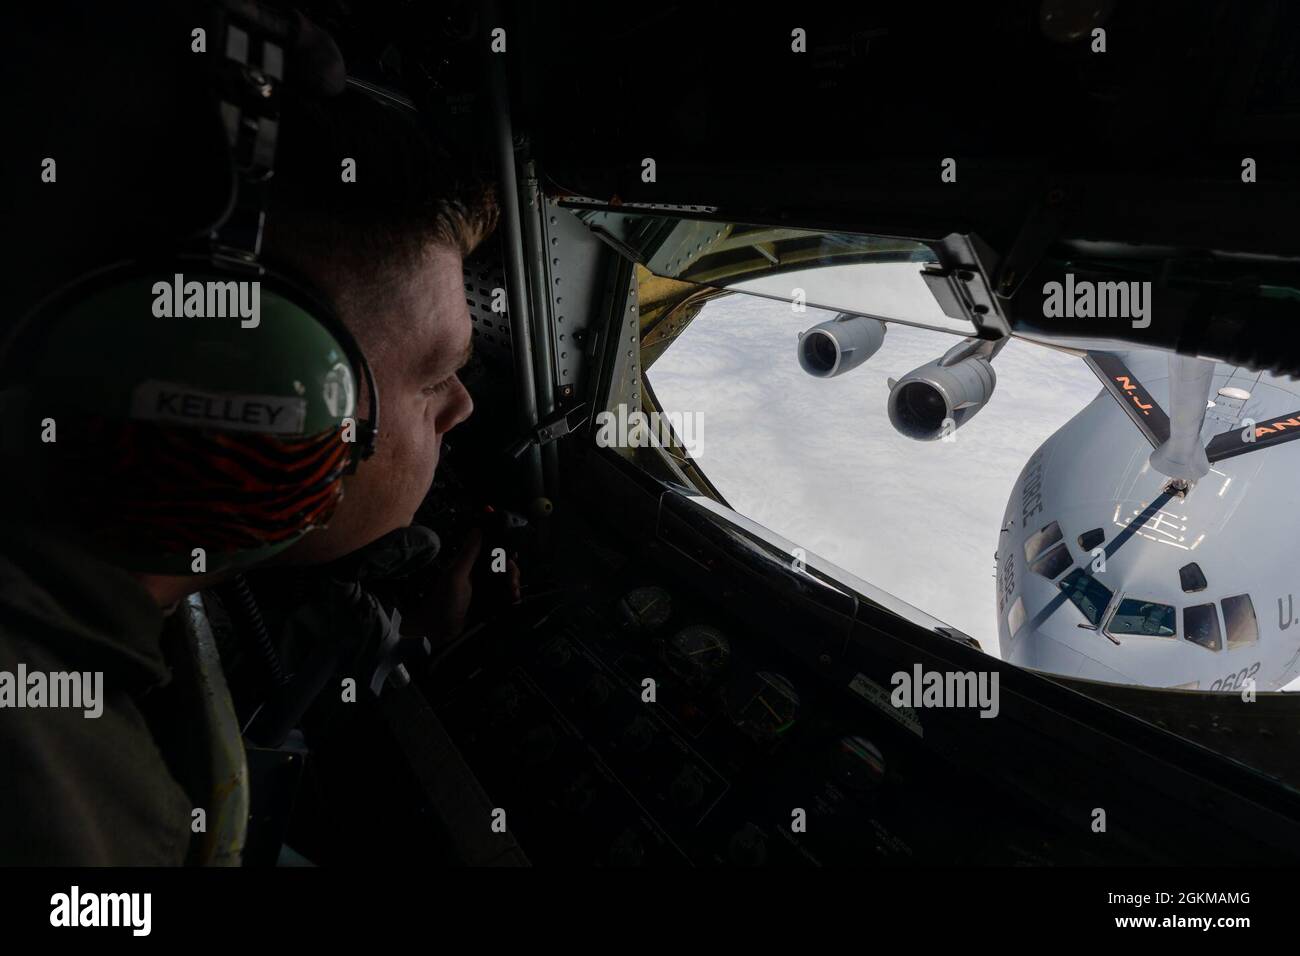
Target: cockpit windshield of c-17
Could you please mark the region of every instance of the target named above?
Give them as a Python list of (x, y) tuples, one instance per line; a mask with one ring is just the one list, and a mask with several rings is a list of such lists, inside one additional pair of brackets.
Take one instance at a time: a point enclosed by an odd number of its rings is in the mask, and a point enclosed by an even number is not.
[[(962, 632), (1008, 663), (1096, 687), (1125, 685), (1179, 692), (1250, 694), (1300, 688), (1300, 637), (1291, 566), (1299, 524), (1288, 509), (1300, 450), (1300, 382), (1224, 363), (1119, 342), (982, 336), (944, 307), (933, 288), (934, 254), (923, 242), (696, 222), (685, 245), (663, 241), (673, 231), (586, 219), (638, 251), (646, 412), (660, 412), (674, 427), (673, 455), (692, 466), (735, 511), (834, 565), (847, 579), (892, 596), (908, 615)], [(1138, 328), (1150, 306), (1150, 282), (1091, 283), (1071, 276), (1058, 288), (1044, 288), (1044, 307), (1130, 316)]]

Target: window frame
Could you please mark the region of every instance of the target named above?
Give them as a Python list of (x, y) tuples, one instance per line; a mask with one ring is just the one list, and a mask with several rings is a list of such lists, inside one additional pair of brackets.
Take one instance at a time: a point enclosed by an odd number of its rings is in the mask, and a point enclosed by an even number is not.
[[(1232, 650), (1239, 647), (1245, 647), (1260, 643), (1260, 632), (1258, 615), (1253, 605), (1253, 601), (1248, 592), (1221, 598), (1219, 602), (1224, 625), (1224, 650)], [(1244, 605), (1249, 611), (1253, 636), (1250, 640), (1233, 642), (1232, 637), (1232, 628), (1229, 623), (1227, 605), (1229, 601), (1244, 601)]]
[[(1208, 588), (1208, 580), (1200, 567), (1198, 562), (1194, 561), (1180, 567), (1179, 571), (1180, 587), (1183, 593), (1188, 594), (1200, 593)], [(1195, 569), (1195, 573), (1199, 576), (1199, 586), (1188, 588), (1184, 573), (1189, 569)]]
[[(1053, 548), (1059, 543), (1064, 544), (1065, 537), (1058, 520), (1052, 520), (1037, 531), (1033, 532), (1026, 537), (1021, 548), (1027, 564), (1031, 565)], [(1056, 527), (1056, 536), (1053, 538), (1047, 535), (1047, 530)], [(1030, 545), (1036, 541), (1039, 545), (1031, 556), (1030, 552)]]
[(1026, 622), (1026, 613), (1024, 605), (1023, 594), (1019, 594), (1011, 607), (1007, 610), (1007, 625), (1009, 635), (1013, 640), (1023, 628)]
[[(1124, 593), (1113, 603), (1114, 607), (1107, 618), (1104, 630), (1105, 634), (1115, 639), (1128, 637), (1151, 638), (1162, 640), (1177, 640), (1179, 636), (1178, 623), (1178, 607), (1174, 605), (1166, 605), (1156, 600), (1142, 597), (1133, 597), (1128, 593)], [(1166, 635), (1137, 632), (1121, 632), (1117, 633), (1111, 630), (1111, 625), (1125, 601), (1129, 600), (1168, 609), (1173, 612), (1173, 628), (1171, 634)]]
[[(1095, 528), (1084, 532), (1079, 535), (1076, 540), (1081, 551), (1086, 552), (1090, 554), (1095, 548), (1105, 544), (1106, 540), (1105, 529), (1101, 528)], [(1084, 541), (1085, 536), (1100, 534), (1101, 538), (1094, 544), (1090, 548)]]
[[(1059, 543), (1053, 545), (1041, 553), (1033, 560), (1029, 562), (1029, 571), (1054, 582), (1070, 569), (1074, 562), (1073, 556), (1063, 538)], [(1058, 551), (1064, 555), (1065, 562), (1052, 576), (1045, 573), (1045, 563), (1051, 555), (1056, 555)]]
[[(1077, 567), (1056, 583), (1056, 584), (1077, 612), (1088, 622), (1087, 626), (1091, 629), (1101, 630), (1101, 621), (1107, 618), (1107, 613), (1115, 599), (1115, 592), (1109, 588), (1081, 567)], [(1107, 593), (1108, 597), (1107, 601), (1099, 610), (1096, 621), (1093, 621), (1083, 610), (1066, 587), (1066, 579), (1076, 572), (1088, 579)]]
[[(1220, 616), (1220, 612), (1217, 600), (1193, 605), (1188, 605), (1179, 609), (1179, 613), (1182, 617), (1182, 626), (1180, 633), (1183, 640), (1208, 652), (1219, 653), (1225, 649), (1225, 635)], [(1215, 627), (1215, 635), (1218, 639), (1218, 647), (1212, 647), (1192, 639), (1188, 635), (1188, 629), (1186, 623), (1186, 611), (1205, 607), (1212, 608), (1212, 619)]]

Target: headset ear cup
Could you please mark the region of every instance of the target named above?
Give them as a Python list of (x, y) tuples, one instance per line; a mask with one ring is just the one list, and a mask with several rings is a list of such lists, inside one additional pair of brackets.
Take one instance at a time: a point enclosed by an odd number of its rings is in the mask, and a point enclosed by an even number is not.
[(358, 342), (325, 296), (317, 292), (309, 282), (283, 267), (263, 265), (262, 270), (265, 279), (277, 292), (294, 301), (311, 314), (331, 333), (344, 349), (353, 370), (354, 381), (364, 381), (367, 392), (368, 416), (366, 420), (354, 415), (355, 431), (354, 451), (351, 457), (348, 473), (354, 473), (360, 462), (373, 456), (378, 443), (380, 415), (378, 388), (373, 372)]
[[(275, 271), (238, 272), (217, 268), (203, 256), (183, 256), (163, 262), (125, 263), (84, 276), (32, 311), (11, 341), (17, 351), (4, 357), (10, 386), (2, 391), (5, 437), (18, 436), (17, 460), (36, 475), (50, 517), (82, 530), (124, 567), (158, 573), (190, 573), (193, 548), (205, 549), (207, 570), (247, 566), (265, 559), (329, 519), (342, 494), (342, 480), (374, 447), (374, 417), (357, 421), (359, 378), (364, 375), (372, 408), (378, 410), (378, 390), (356, 342), (325, 300)], [(172, 314), (191, 283), (207, 294), (243, 281), (258, 298), (260, 319), (245, 329), (239, 318)], [(59, 446), (40, 446), (38, 421), (57, 407)], [(340, 441), (349, 417), (355, 425), (354, 441)], [(248, 421), (252, 410), (267, 418)]]
[[(194, 248), (172, 247), (176, 235), (132, 243), (133, 250), (162, 249), (160, 257), (112, 264), (71, 281), (30, 311), (0, 346), (0, 385), (27, 385), (31, 401), (16, 411), (20, 444), (26, 447), (33, 417), (59, 407), (59, 445), (32, 454), (32, 469), (51, 468), (58, 480), (48, 488), (84, 508), (83, 518), (97, 525), (125, 567), (162, 573), (191, 573), (186, 536), (214, 544), (207, 570), (257, 563), (325, 521), (342, 494), (342, 477), (375, 452), (380, 408), (376, 382), (359, 345), (329, 303), (311, 284), (261, 262), (261, 242), (281, 126), (280, 97), (285, 52), (295, 55), (289, 81), (309, 92), (336, 94), (346, 85), (346, 69), (330, 35), (296, 13), (285, 15), (272, 4), (226, 3), (213, 10), (211, 55), (183, 59), (206, 72), (214, 136), (219, 132), (227, 199), (217, 220), (190, 235)], [(251, 290), (261, 314), (249, 325), (228, 326), (229, 311), (213, 311), (214, 285)], [(369, 402), (368, 419), (356, 421), (363, 377)], [(189, 285), (198, 284), (206, 307), (191, 312)], [(347, 423), (356, 431), (345, 445), (339, 435)], [(147, 290), (162, 289), (149, 312)], [(167, 286), (174, 278), (176, 291), (169, 309)]]

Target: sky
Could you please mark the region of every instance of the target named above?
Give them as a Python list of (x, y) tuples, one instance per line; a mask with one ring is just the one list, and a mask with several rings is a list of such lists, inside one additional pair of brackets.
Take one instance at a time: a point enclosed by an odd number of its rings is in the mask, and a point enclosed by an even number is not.
[(831, 379), (814, 378), (801, 370), (796, 355), (797, 334), (834, 314), (812, 309), (798, 315), (789, 303), (738, 293), (711, 301), (647, 373), (664, 411), (696, 413), (703, 433), (698, 463), (735, 510), (978, 640), (985, 651), (998, 655), (993, 557), (1008, 497), (1024, 464), (1041, 443), (1097, 395), (1101, 386), (1093, 373), (1076, 357), (1012, 339), (994, 361), (998, 384), (989, 403), (957, 431), (952, 442), (915, 442), (895, 433), (886, 416), (887, 382), (939, 357), (961, 339), (956, 335), (890, 324), (882, 348), (864, 364)]

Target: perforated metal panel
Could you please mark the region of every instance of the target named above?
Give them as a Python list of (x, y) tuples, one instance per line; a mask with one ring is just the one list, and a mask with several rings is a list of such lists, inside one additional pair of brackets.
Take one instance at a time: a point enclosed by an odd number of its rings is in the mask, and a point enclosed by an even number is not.
[[(475, 352), (486, 361), (495, 364), (513, 365), (513, 348), (509, 319), (505, 297), (505, 279), (499, 242), (488, 242), (465, 261), (463, 270), (466, 300), (471, 320)], [(494, 297), (499, 300), (504, 311), (493, 312)]]

